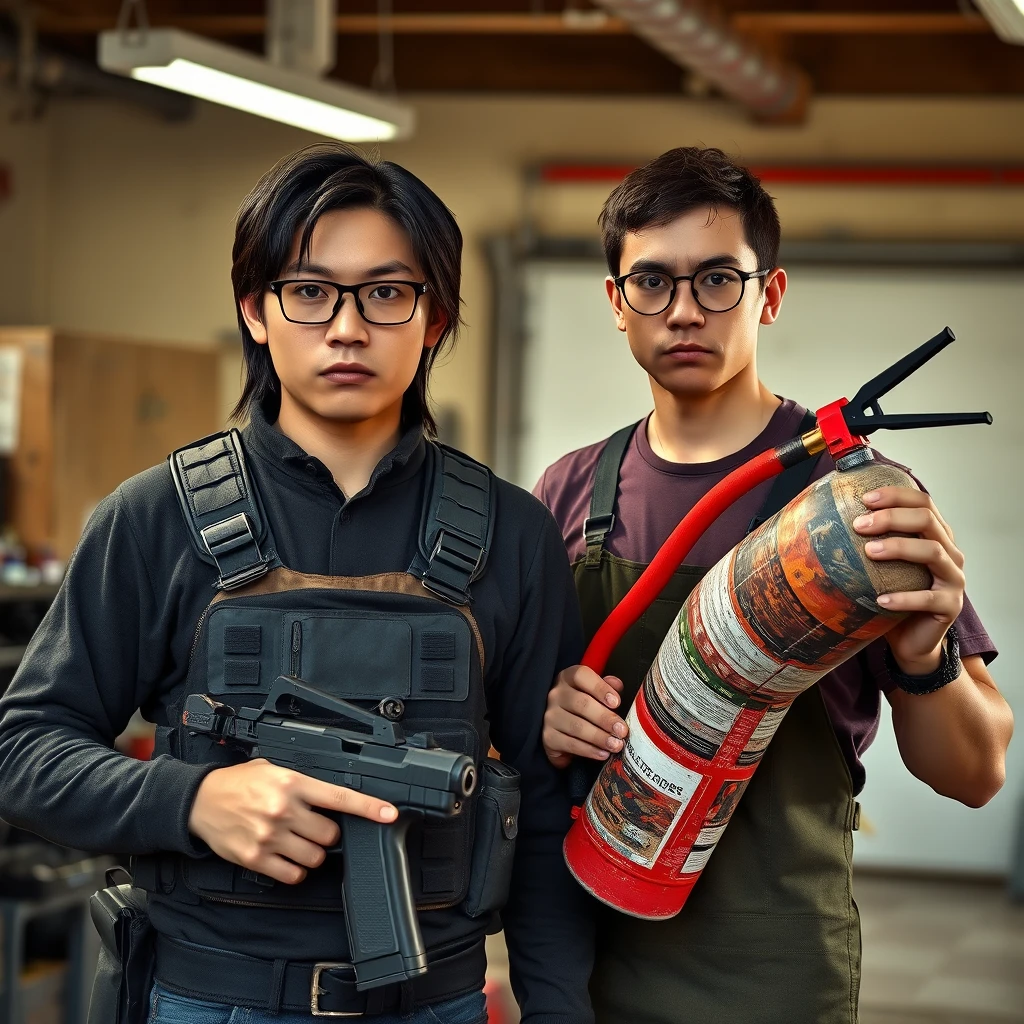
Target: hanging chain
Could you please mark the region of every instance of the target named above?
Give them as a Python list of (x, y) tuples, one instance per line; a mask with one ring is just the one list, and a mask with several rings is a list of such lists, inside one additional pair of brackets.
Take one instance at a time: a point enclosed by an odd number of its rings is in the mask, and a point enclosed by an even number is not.
[(134, 13), (136, 22), (135, 31), (143, 41), (149, 29), (149, 20), (145, 0), (122, 0), (116, 27), (123, 38), (129, 37), (132, 29), (132, 17)]
[(392, 0), (377, 0), (378, 14), (378, 62), (374, 70), (371, 80), (372, 87), (382, 92), (393, 93), (397, 91), (394, 62), (394, 36), (392, 20), (393, 6)]
[(44, 114), (45, 102), (38, 81), (39, 63), (37, 26), (37, 7), (26, 0), (20, 0), (12, 4), (5, 4), (15, 25), (17, 37), (14, 59), (14, 73), (15, 101), (11, 111), (11, 119), (15, 121), (34, 121)]

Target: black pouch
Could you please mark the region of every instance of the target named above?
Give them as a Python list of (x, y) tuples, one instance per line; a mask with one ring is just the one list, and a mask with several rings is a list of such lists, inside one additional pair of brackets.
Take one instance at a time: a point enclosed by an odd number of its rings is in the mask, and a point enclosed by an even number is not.
[(89, 1009), (88, 1024), (143, 1024), (147, 1018), (155, 954), (155, 934), (148, 917), (146, 892), (129, 884), (121, 884), (98, 891), (90, 899), (90, 914), (102, 942)]
[(470, 917), (478, 917), (502, 909), (508, 898), (511, 880), (520, 805), (520, 775), (515, 769), (493, 758), (486, 758), (483, 764), (480, 793), (477, 801), (475, 834), (472, 855), (470, 885), (463, 908)]

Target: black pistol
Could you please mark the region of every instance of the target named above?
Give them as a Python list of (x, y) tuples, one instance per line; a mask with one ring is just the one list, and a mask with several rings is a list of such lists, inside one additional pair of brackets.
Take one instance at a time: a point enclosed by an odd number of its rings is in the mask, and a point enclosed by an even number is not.
[[(341, 814), (345, 919), (357, 989), (364, 990), (415, 977), (427, 971), (426, 956), (411, 890), (404, 837), (411, 822), (422, 815), (449, 816), (458, 814), (477, 785), (477, 769), (472, 757), (439, 748), (426, 732), (405, 736), (398, 724), (292, 677), (280, 676), (274, 683), (262, 708), (237, 710), (198, 693), (187, 697), (182, 723), (191, 733), (207, 735), (218, 742), (243, 749), (249, 758), (263, 757), (272, 763), (333, 784), (351, 788), (395, 804), (400, 814), (394, 823), (375, 822), (353, 815)], [(302, 702), (357, 724), (361, 729), (309, 723), (298, 717)]]

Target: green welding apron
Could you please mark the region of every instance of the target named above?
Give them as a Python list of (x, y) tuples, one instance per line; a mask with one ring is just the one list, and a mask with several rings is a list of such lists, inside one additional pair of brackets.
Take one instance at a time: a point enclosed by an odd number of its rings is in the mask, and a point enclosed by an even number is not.
[[(852, 835), (858, 813), (849, 772), (817, 685), (797, 698), (774, 737), (709, 862), (679, 916), (665, 921), (638, 920), (602, 906), (599, 913), (596, 962), (590, 990), (599, 1024), (856, 1024), (861, 960), (859, 913), (852, 895)], [(633, 431), (628, 427), (610, 440), (597, 474), (587, 531), (588, 551), (573, 567), (588, 639), (647, 567), (609, 554), (603, 544), (613, 520), (619, 466)], [(707, 568), (684, 565), (617, 647), (604, 671), (624, 681), (622, 713), (630, 706), (677, 613)], [(804, 463), (779, 476), (752, 528), (783, 506), (805, 486), (814, 463)]]

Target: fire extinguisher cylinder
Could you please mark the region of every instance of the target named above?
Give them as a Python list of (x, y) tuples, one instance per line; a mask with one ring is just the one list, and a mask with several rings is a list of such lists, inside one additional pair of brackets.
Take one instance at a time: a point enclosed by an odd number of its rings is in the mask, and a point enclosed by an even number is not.
[(882, 593), (928, 589), (933, 581), (924, 566), (897, 561), (872, 561), (863, 550), (867, 540), (854, 532), (852, 522), (867, 510), (860, 496), (885, 486), (917, 487), (902, 469), (876, 461), (865, 445), (839, 458), (836, 470), (815, 483), (745, 539), (713, 567), (690, 595), (664, 640), (628, 716), (629, 735), (624, 750), (606, 762), (563, 846), (568, 866), (580, 883), (600, 900), (627, 914), (652, 919), (672, 917), (681, 910), (721, 837), (742, 794), (794, 699), (903, 618), (876, 603)]

